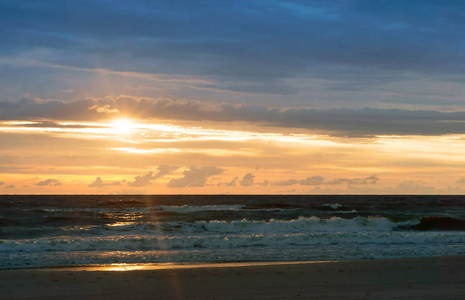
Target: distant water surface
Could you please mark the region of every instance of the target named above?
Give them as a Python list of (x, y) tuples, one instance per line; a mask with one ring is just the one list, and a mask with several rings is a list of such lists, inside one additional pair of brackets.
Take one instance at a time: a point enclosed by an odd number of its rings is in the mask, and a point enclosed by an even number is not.
[(276, 261), (307, 261), (390, 258), (395, 257), (414, 257), (448, 255), (465, 255), (465, 201), (463, 196), (335, 196), (253, 195), (119, 196), (110, 195), (16, 196), (2, 195), (0, 199), (0, 268), (11, 268), (119, 263), (162, 263)]

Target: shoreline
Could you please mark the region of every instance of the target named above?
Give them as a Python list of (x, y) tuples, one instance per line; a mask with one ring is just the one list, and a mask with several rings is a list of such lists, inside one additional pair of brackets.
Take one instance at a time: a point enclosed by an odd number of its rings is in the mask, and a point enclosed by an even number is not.
[(465, 255), (439, 256), (409, 257), (377, 258), (330, 260), (302, 261), (255, 261), (233, 262), (177, 262), (155, 263), (115, 263), (93, 264), (71, 265), (43, 266), (28, 267), (8, 268), (0, 268), (0, 272), (9, 271), (71, 271), (75, 272), (86, 271), (146, 271), (155, 270), (178, 269), (216, 268), (224, 268), (272, 266), (293, 265), (319, 264), (332, 263), (339, 263), (375, 261), (391, 261), (406, 260), (429, 259), (440, 259), (438, 258), (451, 259), (456, 258), (458, 259), (465, 258)]
[(127, 299), (312, 299), (465, 299), (465, 256), (439, 256), (416, 258), (396, 258), (392, 259), (310, 262), (244, 263), (237, 264), (195, 265), (182, 265), (177, 267), (137, 270), (131, 269), (121, 272), (106, 269), (90, 270), (85, 267), (78, 270), (55, 269), (45, 268), (0, 270), (0, 294), (3, 299), (110, 299), (114, 300)]
[(213, 262), (215, 263), (201, 262), (175, 263), (122, 263), (100, 264), (78, 265), (52, 266), (17, 268), (0, 269), (0, 271), (57, 271), (71, 271), (75, 272), (88, 271), (146, 271), (155, 270), (178, 269), (188, 269), (211, 268), (228, 268), (270, 266), (293, 265), (329, 263), (340, 262), (345, 260), (324, 260), (322, 261), (284, 261), (244, 262)]

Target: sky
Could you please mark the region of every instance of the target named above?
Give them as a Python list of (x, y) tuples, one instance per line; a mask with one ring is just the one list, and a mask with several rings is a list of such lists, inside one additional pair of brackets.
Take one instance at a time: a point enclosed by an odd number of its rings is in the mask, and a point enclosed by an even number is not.
[(464, 1), (350, 0), (332, 1), (238, 0), (234, 1), (30, 0), (1, 0), (0, 10), (0, 194), (463, 194), (465, 190), (465, 6)]

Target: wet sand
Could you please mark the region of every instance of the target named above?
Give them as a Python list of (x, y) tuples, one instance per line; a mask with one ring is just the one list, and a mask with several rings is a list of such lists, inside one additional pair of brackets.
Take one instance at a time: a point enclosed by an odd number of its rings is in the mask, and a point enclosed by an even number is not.
[(399, 299), (465, 299), (465, 256), (449, 257), (349, 261), (317, 263), (279, 264), (266, 265), (260, 264), (223, 265), (172, 266), (145, 268), (141, 270), (119, 271), (109, 271), (108, 268), (40, 269), (0, 270), (0, 298), (5, 300), (10, 299), (174, 299)]

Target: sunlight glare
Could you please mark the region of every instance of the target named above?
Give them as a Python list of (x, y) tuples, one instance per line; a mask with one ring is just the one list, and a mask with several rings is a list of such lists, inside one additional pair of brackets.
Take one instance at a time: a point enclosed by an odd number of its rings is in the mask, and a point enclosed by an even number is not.
[(119, 119), (115, 120), (109, 125), (119, 131), (124, 133), (128, 133), (132, 129), (135, 127), (135, 122), (134, 124), (131, 120), (125, 119)]

